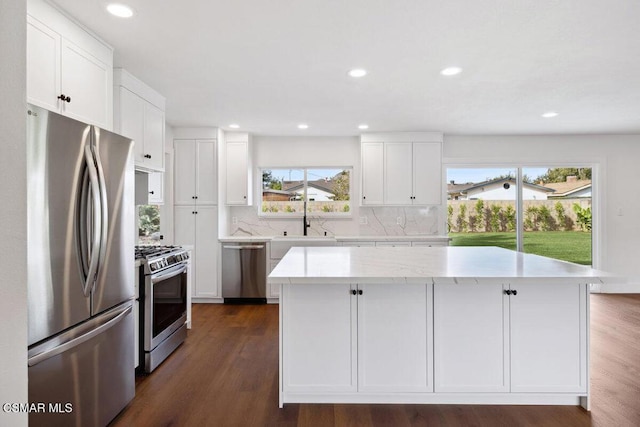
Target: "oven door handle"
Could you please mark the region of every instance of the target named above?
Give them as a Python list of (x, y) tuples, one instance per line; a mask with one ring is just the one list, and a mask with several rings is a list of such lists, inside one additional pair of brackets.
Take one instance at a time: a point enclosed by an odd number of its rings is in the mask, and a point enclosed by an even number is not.
[(151, 282), (154, 283), (174, 277), (183, 273), (187, 270), (187, 264), (182, 264), (160, 272), (156, 273), (151, 276)]
[(223, 249), (246, 250), (244, 249), (263, 249), (265, 245), (236, 245), (238, 246), (232, 245), (228, 245), (230, 246), (223, 246)]

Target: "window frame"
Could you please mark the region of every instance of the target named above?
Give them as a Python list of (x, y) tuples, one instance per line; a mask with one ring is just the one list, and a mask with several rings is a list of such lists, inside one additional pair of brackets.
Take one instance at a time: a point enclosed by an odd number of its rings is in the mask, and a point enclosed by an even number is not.
[(263, 188), (262, 175), (264, 171), (269, 171), (287, 169), (303, 170), (303, 198), (306, 198), (308, 193), (308, 171), (322, 169), (337, 169), (349, 171), (349, 212), (313, 212), (309, 213), (307, 208), (306, 216), (309, 218), (343, 218), (347, 219), (353, 217), (353, 204), (354, 190), (353, 186), (354, 180), (354, 166), (347, 166), (341, 165), (339, 166), (262, 166), (258, 167), (257, 180), (258, 184), (257, 187), (259, 190), (257, 199), (260, 203), (256, 203), (259, 217), (264, 218), (276, 218), (280, 219), (293, 218), (301, 218), (305, 215), (305, 211), (297, 212), (263, 212)]

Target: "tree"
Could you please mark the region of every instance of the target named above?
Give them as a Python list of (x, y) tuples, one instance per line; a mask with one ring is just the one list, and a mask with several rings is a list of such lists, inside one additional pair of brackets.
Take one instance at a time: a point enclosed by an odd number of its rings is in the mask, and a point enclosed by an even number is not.
[(566, 178), (569, 176), (576, 176), (580, 180), (591, 180), (591, 168), (549, 168), (546, 174), (540, 176), (534, 181), (538, 182), (551, 183), (566, 182)]
[(263, 188), (268, 189), (278, 190), (282, 190), (282, 181), (277, 178), (278, 177), (273, 177), (271, 170), (263, 170), (262, 174), (262, 178)]
[(349, 171), (343, 170), (332, 178), (333, 184), (333, 194), (334, 192), (333, 201), (346, 201), (350, 200), (350, 182)]

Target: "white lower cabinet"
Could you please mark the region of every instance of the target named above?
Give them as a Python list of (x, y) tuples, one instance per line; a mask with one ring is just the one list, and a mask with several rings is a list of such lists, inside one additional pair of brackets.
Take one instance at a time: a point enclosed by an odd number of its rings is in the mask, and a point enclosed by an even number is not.
[(436, 392), (535, 392), (554, 393), (587, 391), (587, 337), (586, 306), (587, 290), (584, 284), (537, 283), (507, 284), (436, 284), (434, 286), (434, 372)]
[(358, 285), (357, 307), (358, 317), (357, 331), (358, 351), (358, 390), (365, 392), (433, 392), (432, 372), (431, 374), (432, 335), (431, 314), (428, 308), (432, 306), (430, 285), (420, 284), (406, 284), (392, 285), (387, 283)]
[(431, 304), (431, 284), (387, 284), (350, 285), (344, 284), (283, 285), (283, 341), (287, 343), (283, 350), (283, 392), (295, 393), (346, 392), (352, 393), (391, 392), (428, 392), (433, 390), (431, 366), (432, 345), (430, 308)]
[(220, 298), (217, 269), (218, 257), (217, 222), (217, 206), (174, 206), (174, 231), (176, 244), (193, 246), (191, 262), (192, 276), (192, 297), (197, 299), (204, 298)]

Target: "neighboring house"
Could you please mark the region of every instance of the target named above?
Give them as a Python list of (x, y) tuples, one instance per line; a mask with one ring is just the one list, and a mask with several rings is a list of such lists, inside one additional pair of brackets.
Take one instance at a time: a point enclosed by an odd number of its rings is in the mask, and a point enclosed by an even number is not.
[[(499, 178), (475, 184), (464, 184), (460, 187), (449, 190), (449, 199), (466, 200), (516, 200), (516, 185), (515, 178)], [(544, 186), (530, 183), (523, 183), (523, 200), (546, 200), (555, 190)], [(454, 186), (457, 184), (449, 184), (449, 186)], [(466, 185), (466, 188), (461, 188)]]
[(558, 183), (552, 183), (542, 184), (546, 187), (555, 190), (553, 194), (549, 194), (549, 198), (557, 199), (562, 198), (592, 198), (592, 184), (591, 180), (578, 180), (576, 176), (567, 176), (566, 181)]
[(266, 188), (262, 190), (262, 201), (289, 201), (296, 198), (296, 193), (294, 192)]
[(454, 180), (451, 180), (447, 185), (447, 190), (448, 200), (466, 200), (466, 191), (467, 189), (476, 185), (476, 183), (472, 183), (456, 184)]
[[(333, 201), (335, 195), (333, 191), (333, 187), (334, 181), (321, 179), (320, 180), (308, 181), (307, 186), (308, 201)], [(303, 181), (283, 181), (282, 186), (284, 191), (297, 194), (296, 199), (301, 200), (304, 192), (304, 185)]]

